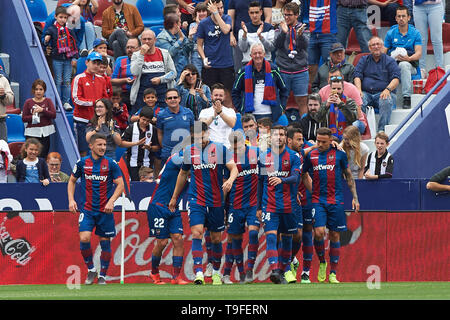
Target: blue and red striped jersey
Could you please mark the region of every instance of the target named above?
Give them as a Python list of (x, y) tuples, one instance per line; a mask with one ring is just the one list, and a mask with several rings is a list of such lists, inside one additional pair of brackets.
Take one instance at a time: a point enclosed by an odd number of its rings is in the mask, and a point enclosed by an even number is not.
[[(311, 192), (308, 191), (302, 181), (301, 176), (299, 181), (298, 188), (298, 193), (299, 191), (301, 195), (300, 198), (302, 207), (306, 206), (311, 205)], [(301, 151), (302, 159), (306, 158), (305, 157), (304, 153), (304, 149), (306, 149), (314, 145), (310, 142), (305, 140)]]
[(114, 180), (122, 176), (120, 168), (114, 160), (108, 157), (102, 157), (97, 160), (93, 159), (91, 155), (89, 155), (77, 161), (73, 169), (72, 175), (76, 178), (81, 178), (81, 200), (83, 204), (82, 211), (87, 212), (104, 212), (104, 209), (109, 199), (112, 195), (114, 191)]
[[(122, 56), (117, 58), (115, 65), (114, 70), (111, 76), (112, 79), (133, 78), (135, 78), (134, 77), (130, 70), (131, 62), (128, 56)], [(131, 91), (131, 87), (132, 85), (127, 83), (123, 83), (121, 87), (123, 91), (129, 92)]]
[(183, 154), (183, 162), (182, 169), (186, 171), (191, 170), (191, 178), (189, 186), (189, 194), (188, 201), (201, 206), (212, 207), (220, 207), (224, 205), (224, 200), (222, 187), (224, 175), (224, 170), (228, 161), (232, 160), (232, 155), (224, 145), (210, 141), (204, 149), (197, 145), (193, 144), (185, 148)]
[(238, 176), (234, 182), (229, 194), (229, 202), (234, 209), (239, 209), (257, 206), (257, 198), (258, 176), (259, 173), (258, 168), (258, 154), (259, 152), (257, 147), (245, 146), (245, 152), (241, 155), (234, 154), (234, 160), (237, 166), (238, 172)]
[(327, 151), (321, 152), (317, 149), (310, 152), (305, 159), (303, 168), (305, 172), (309, 170), (312, 180), (312, 203), (343, 204), (344, 199), (343, 194), (343, 172), (348, 166), (348, 161), (346, 153), (331, 147)]
[(337, 33), (337, 4), (338, 0), (310, 0), (309, 15), (310, 33), (322, 33), (327, 34), (331, 33), (333, 34)]
[(264, 212), (279, 213), (295, 213), (299, 206), (296, 199), (297, 191), (298, 179), (292, 184), (282, 183), (276, 186), (269, 185), (268, 181), (269, 177), (287, 178), (296, 172), (301, 175), (302, 160), (300, 155), (296, 152), (286, 147), (281, 154), (276, 154), (269, 148), (266, 153), (261, 154), (259, 162), (260, 173), (260, 177), (263, 181), (262, 188), (262, 192), (261, 207)]
[[(155, 204), (167, 208), (174, 191), (178, 175), (179, 174), (183, 159), (181, 155), (177, 153), (172, 154), (164, 165), (160, 172), (154, 189), (150, 200), (150, 204)], [(177, 206), (181, 200), (184, 190), (181, 192), (177, 200)]]

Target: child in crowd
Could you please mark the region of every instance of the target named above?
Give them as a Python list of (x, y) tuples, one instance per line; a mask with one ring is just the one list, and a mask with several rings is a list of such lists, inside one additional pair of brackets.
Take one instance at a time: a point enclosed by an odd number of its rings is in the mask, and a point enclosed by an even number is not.
[(129, 115), (127, 105), (121, 101), (121, 89), (122, 88), (113, 86), (112, 89), (112, 94), (111, 101), (113, 104), (113, 118), (116, 122), (122, 134), (127, 127), (128, 125), (128, 119)]
[(153, 113), (153, 115), (151, 123), (156, 126), (157, 115), (161, 110), (161, 109), (157, 104), (157, 93), (155, 89), (153, 88), (148, 88), (144, 90), (143, 96), (143, 100), (145, 103), (144, 107), (138, 110), (135, 114), (131, 116), (130, 122), (135, 122), (139, 120), (139, 115), (143, 108), (151, 108)]
[(65, 110), (69, 111), (73, 109), (70, 102), (72, 67), (76, 67), (78, 55), (78, 50), (76, 42), (76, 36), (73, 30), (71, 30), (65, 25), (69, 16), (65, 7), (60, 6), (55, 9), (56, 22), (46, 30), (44, 38), (44, 46), (51, 57), (53, 69), (54, 78), (58, 93)]
[(109, 98), (111, 98), (112, 94), (112, 86), (110, 74), (109, 76), (107, 72), (108, 66), (108, 60), (106, 56), (103, 56), (102, 59), (101, 63), (99, 67), (99, 74), (105, 79), (107, 92)]
[(266, 117), (258, 119), (257, 121), (258, 129), (259, 136), (258, 134), (258, 146), (262, 152), (265, 152), (269, 147), (270, 149), (270, 133), (272, 125), (272, 122), (270, 118)]
[(154, 173), (153, 169), (145, 166), (142, 166), (139, 170), (139, 177), (141, 182), (154, 182), (153, 173)]
[(367, 159), (367, 163), (365, 169), (364, 178), (366, 179), (373, 180), (385, 178), (392, 178), (394, 161), (392, 155), (386, 150), (389, 145), (389, 138), (387, 134), (381, 131), (376, 134), (375, 141), (376, 151), (370, 153)]
[(17, 182), (40, 183), (46, 187), (50, 182), (50, 177), (48, 169), (46, 162), (43, 158), (38, 157), (41, 151), (42, 146), (38, 140), (34, 138), (27, 139), (22, 148), (22, 154), (23, 160), (18, 160), (16, 167), (16, 176)]

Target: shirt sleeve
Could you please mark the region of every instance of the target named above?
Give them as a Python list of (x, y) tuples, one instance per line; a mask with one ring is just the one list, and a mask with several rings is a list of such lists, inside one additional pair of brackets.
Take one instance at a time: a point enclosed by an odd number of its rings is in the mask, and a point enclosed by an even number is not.
[(82, 173), (82, 169), (81, 160), (78, 160), (74, 166), (73, 171), (72, 169), (72, 174), (76, 179), (77, 177), (77, 179), (81, 177)]
[(122, 172), (119, 166), (115, 160), (112, 160), (111, 163), (111, 173), (114, 180), (122, 176)]
[(432, 176), (430, 179), (430, 182), (442, 183), (443, 182), (450, 176), (450, 166), (448, 166)]

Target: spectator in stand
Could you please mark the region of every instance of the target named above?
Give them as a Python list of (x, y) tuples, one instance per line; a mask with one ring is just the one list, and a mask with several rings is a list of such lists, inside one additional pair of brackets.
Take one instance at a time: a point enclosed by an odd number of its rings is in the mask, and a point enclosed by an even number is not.
[(345, 55), (345, 50), (344, 46), (340, 43), (334, 43), (331, 47), (328, 60), (320, 67), (311, 87), (312, 92), (316, 92), (328, 84), (329, 73), (331, 69), (339, 69), (346, 82), (353, 83), (354, 75), (354, 66), (346, 60)]
[(272, 24), (274, 28), (278, 28), (279, 24), (283, 21), (285, 21), (282, 10), (285, 4), (291, 1), (289, 0), (272, 0), (272, 19), (271, 24)]
[(170, 54), (175, 65), (178, 78), (186, 64), (188, 63), (190, 53), (193, 49), (193, 35), (192, 30), (186, 38), (181, 28), (181, 20), (176, 14), (171, 13), (164, 16), (164, 29), (160, 32), (156, 38), (156, 46), (167, 50)]
[[(448, 166), (432, 176), (426, 186), (427, 189), (436, 192), (443, 192), (447, 191), (448, 193), (450, 190), (450, 166)], [(447, 184), (444, 183), (447, 182)]]
[(393, 172), (394, 161), (392, 156), (387, 150), (389, 143), (389, 137), (383, 132), (378, 132), (375, 138), (375, 142), (376, 150), (368, 155), (366, 166), (364, 170), (364, 178), (370, 180), (382, 179), (387, 178), (392, 178)]
[(254, 43), (250, 49), (251, 61), (239, 71), (232, 92), (233, 103), (236, 108), (241, 114), (250, 113), (254, 115), (257, 120), (264, 117), (270, 117), (273, 123), (277, 122), (282, 114), (282, 110), (286, 105), (289, 93), (284, 85), (283, 76), (275, 65), (265, 59), (265, 55), (264, 46), (260, 43)]
[(111, 77), (109, 76), (107, 71), (109, 67), (108, 62), (108, 58), (104, 56), (103, 55), (101, 63), (99, 67), (99, 75), (104, 79), (106, 87), (107, 93), (108, 98), (111, 98), (112, 94), (112, 88)]
[(70, 86), (72, 74), (72, 67), (76, 67), (76, 64), (78, 56), (78, 51), (75, 32), (69, 29), (66, 24), (69, 16), (65, 7), (60, 6), (55, 9), (55, 15), (56, 23), (47, 28), (44, 38), (44, 48), (51, 48), (51, 55), (54, 78), (57, 90), (64, 108), (69, 111), (73, 109), (70, 103)]
[(70, 177), (65, 173), (61, 171), (62, 158), (60, 154), (57, 152), (50, 152), (46, 158), (46, 160), (48, 168), (51, 181), (52, 182), (68, 182)]
[(22, 147), (21, 154), (22, 152), (22, 159), (17, 162), (16, 167), (16, 176), (17, 182), (38, 183), (42, 183), (43, 186), (47, 186), (50, 182), (50, 177), (47, 165), (44, 159), (39, 157), (39, 155), (41, 152), (42, 146), (38, 140), (34, 138), (27, 139)]
[[(357, 106), (358, 119), (352, 124), (358, 128), (361, 134), (365, 133), (367, 126), (367, 119), (361, 109), (362, 104), (363, 104), (361, 96), (359, 91), (356, 86), (351, 83), (344, 80), (343, 83), (344, 88), (342, 93), (348, 98), (354, 100)], [(344, 79), (341, 72), (339, 68), (334, 68), (330, 70), (328, 77), (328, 84), (321, 89), (320, 88), (319, 94), (323, 102), (327, 100), (331, 92), (331, 84), (330, 79), (333, 78), (340, 79)]]
[(250, 51), (251, 46), (255, 43), (259, 43), (263, 44), (265, 51), (265, 59), (272, 62), (271, 52), (274, 50), (274, 40), (275, 32), (271, 24), (262, 21), (262, 16), (263, 12), (259, 1), (252, 1), (249, 5), (248, 13), (250, 17), (251, 21), (247, 23), (241, 22), (241, 29), (238, 34), (238, 47), (242, 52), (243, 58), (240, 66), (244, 66), (251, 60)]
[(308, 106), (308, 113), (301, 119), (299, 123), (303, 133), (304, 139), (312, 143), (316, 143), (316, 134), (317, 130), (321, 127), (328, 127), (326, 122), (321, 122), (317, 120), (317, 113), (321, 107), (322, 101), (321, 96), (317, 93), (313, 93), (308, 96), (307, 104)]
[(245, 144), (248, 146), (257, 146), (258, 144), (258, 128), (256, 119), (254, 115), (250, 113), (245, 113), (247, 114), (243, 114), (241, 119), (243, 131), (245, 135)]
[(1, 139), (0, 140), (0, 183), (7, 183), (8, 177), (8, 172), (10, 169), (10, 165), (13, 160), (13, 157), (9, 148), (8, 144), (5, 140)]
[(109, 41), (108, 42), (114, 52), (114, 59), (126, 55), (126, 45), (129, 38), (134, 36), (135, 37), (140, 36), (144, 29), (144, 25), (140, 14), (137, 8), (133, 5), (126, 3), (122, 0), (113, 0), (113, 4), (102, 12), (102, 36)]
[(357, 106), (355, 101), (345, 96), (343, 92), (344, 85), (342, 77), (330, 77), (330, 87), (331, 91), (326, 101), (322, 103), (321, 107), (317, 113), (317, 120), (320, 122), (327, 122), (333, 136), (337, 137), (339, 141), (341, 141), (344, 129), (353, 123), (357, 118)]
[(211, 141), (220, 143), (224, 145), (229, 149), (231, 146), (228, 138), (236, 123), (236, 114), (234, 110), (223, 105), (225, 97), (225, 87), (221, 84), (214, 84), (211, 88), (211, 95), (212, 105), (208, 108), (202, 110), (199, 115), (199, 119), (207, 124), (209, 128), (209, 136)]
[[(422, 54), (422, 40), (420, 32), (413, 26), (409, 24), (410, 18), (411, 18), (407, 8), (403, 6), (399, 6), (396, 11), (396, 20), (398, 24), (391, 27), (387, 33), (384, 42), (383, 52), (393, 57), (397, 62), (400, 69), (401, 75), (400, 81), (402, 85), (403, 105), (404, 109), (411, 109), (411, 103), (412, 85), (411, 76), (417, 74), (417, 68), (419, 65), (419, 60)], [(398, 50), (404, 51), (401, 54)]]
[(199, 73), (196, 68), (193, 64), (189, 64), (184, 67), (177, 84), (177, 88), (180, 93), (181, 97), (181, 103), (184, 107), (188, 108), (193, 112), (195, 120), (198, 120), (199, 115), (202, 110), (207, 108), (211, 100), (211, 92), (210, 88), (206, 85), (202, 83)]
[(343, 136), (342, 141), (340, 145), (343, 150), (347, 154), (348, 160), (348, 164), (351, 172), (354, 179), (363, 179), (364, 175), (364, 170), (368, 154), (370, 150), (365, 143), (361, 142), (361, 137), (359, 131), (355, 126), (352, 125), (345, 128), (343, 132)]
[[(238, 72), (242, 65), (243, 57), (242, 51), (238, 47), (239, 32), (243, 22), (244, 24), (252, 22), (248, 13), (250, 1), (246, 0), (228, 0), (228, 9), (227, 14), (231, 17), (231, 22), (230, 43), (233, 48), (233, 59), (234, 71)], [(272, 0), (261, 0), (261, 5), (263, 12), (263, 21), (270, 24), (272, 19)]]
[(111, 77), (111, 82), (113, 86), (121, 86), (122, 91), (121, 95), (122, 97), (122, 101), (126, 104), (128, 109), (131, 109), (130, 96), (131, 87), (134, 81), (135, 80), (130, 68), (131, 62), (131, 58), (133, 53), (140, 50), (141, 43), (138, 37), (132, 37), (127, 41), (126, 50), (126, 56), (122, 56), (117, 58), (115, 62), (114, 70)]
[(84, 72), (76, 76), (75, 77), (72, 82), (72, 100), (75, 106), (73, 116), (75, 136), (80, 154), (81, 157), (86, 156), (89, 148), (86, 138), (86, 126), (88, 123), (94, 116), (94, 106), (96, 101), (102, 98), (108, 98), (106, 83), (102, 77), (98, 75), (101, 62), (103, 58), (99, 53), (94, 51), (87, 56), (86, 64), (87, 68)]
[(130, 175), (131, 181), (140, 181), (140, 177), (139, 173), (141, 168), (144, 167), (154, 168), (155, 179), (161, 168), (161, 163), (159, 157), (157, 155), (162, 147), (159, 144), (156, 126), (152, 125), (153, 111), (151, 108), (144, 107), (139, 114), (139, 120), (129, 125), (122, 135), (122, 147), (128, 148), (126, 154), (126, 160)]
[(368, 3), (372, 5), (376, 5), (380, 7), (381, 13), (381, 21), (385, 21), (389, 22), (389, 25), (392, 26), (396, 24), (395, 15), (396, 17), (396, 10), (399, 5), (403, 5), (403, 1), (401, 0), (368, 0)]
[[(174, 88), (167, 90), (166, 99), (167, 107), (158, 114), (156, 126), (158, 135), (159, 145), (162, 146), (161, 153), (161, 163), (164, 164), (170, 156), (174, 147), (178, 145), (184, 138), (190, 134), (190, 127), (194, 125), (194, 116), (191, 110), (180, 105), (181, 98), (177, 89)], [(175, 152), (178, 152), (182, 150), (176, 149)]]
[(151, 30), (146, 30), (142, 33), (141, 40), (142, 44), (140, 50), (133, 53), (131, 60), (131, 64), (130, 69), (135, 79), (132, 85), (130, 95), (130, 101), (132, 106), (130, 114), (133, 114), (144, 105), (143, 96), (144, 90), (148, 88), (154, 88), (157, 93), (159, 107), (165, 107), (165, 95), (167, 90), (174, 87), (177, 74), (175, 66), (169, 52), (165, 49), (159, 48), (155, 46), (156, 38), (155, 33)]
[(193, 49), (191, 52), (190, 62), (195, 66), (201, 76), (203, 65), (203, 61), (198, 52), (197, 47), (197, 33), (199, 22), (208, 17), (209, 12), (208, 12), (206, 3), (201, 2), (196, 5), (193, 15), (193, 22), (189, 26), (189, 34), (194, 33), (193, 37), (194, 45)]
[(140, 109), (133, 115), (131, 116), (130, 121), (131, 122), (135, 122), (139, 120), (139, 115), (143, 108), (144, 109), (149, 108), (152, 110), (153, 114), (153, 118), (151, 122), (154, 126), (156, 123), (156, 118), (161, 109), (157, 104), (157, 94), (155, 89), (151, 88), (146, 88), (148, 89), (145, 89), (143, 94), (144, 98), (143, 97), (145, 105)]
[(115, 160), (115, 153), (117, 146), (120, 146), (122, 142), (119, 128), (113, 118), (112, 103), (109, 99), (103, 98), (96, 101), (94, 107), (94, 116), (90, 121), (86, 128), (86, 134), (85, 138), (88, 143), (93, 134), (100, 133), (106, 137), (106, 150), (105, 155)]
[(210, 87), (216, 83), (223, 83), (227, 91), (227, 95), (229, 95), (233, 86), (234, 76), (234, 72), (232, 51), (230, 43), (230, 36), (232, 23), (230, 16), (224, 14), (224, 9), (222, 0), (213, 0), (208, 3), (208, 10), (211, 15), (200, 22), (197, 31), (197, 50), (203, 61), (202, 78), (204, 83)]
[(140, 182), (147, 182), (151, 183), (155, 181), (154, 175), (154, 171), (152, 168), (146, 167), (141, 167), (139, 170), (139, 174)]
[(6, 118), (7, 116), (6, 111), (6, 107), (14, 103), (14, 94), (12, 90), (8, 79), (4, 75), (0, 74), (0, 140), (3, 140), (7, 142), (7, 131)]
[(188, 26), (189, 25), (193, 22), (195, 21), (195, 17), (193, 15), (196, 7), (199, 3), (203, 3), (198, 0), (175, 0), (176, 4), (177, 2), (179, 6), (179, 15), (181, 20), (181, 24), (186, 22)]
[[(415, 0), (413, 7), (414, 20), (415, 26), (420, 33), (423, 41), (422, 41), (424, 48), (419, 63), (421, 71), (421, 76), (424, 80), (427, 77), (426, 64), (428, 37), (428, 29), (430, 32), (430, 36), (433, 49), (433, 54), (435, 63), (435, 67), (439, 67), (444, 68), (443, 38), (442, 29), (442, 22), (444, 14), (443, 3), (446, 1), (437, 0), (433, 1), (433, 0), (426, 1), (422, 0)], [(449, 0), (447, 0), (447, 4), (448, 6)]]
[(275, 37), (276, 57), (276, 63), (279, 68), (288, 92), (287, 95), (292, 91), (294, 96), (297, 108), (290, 108), (285, 111), (290, 122), (299, 120), (301, 116), (307, 112), (306, 99), (307, 101), (309, 75), (308, 72), (308, 39), (303, 32), (306, 26), (305, 24), (298, 23), (299, 11), (299, 6), (293, 2), (285, 4), (283, 11), (286, 22), (281, 22), (277, 33)]
[(122, 102), (121, 95), (121, 89), (118, 87), (113, 87), (112, 90), (112, 94), (111, 101), (113, 105), (112, 106), (113, 118), (116, 122), (118, 127), (119, 127), (121, 134), (127, 128), (129, 115), (128, 110), (126, 104)]
[(79, 46), (80, 52), (81, 54), (81, 50), (85, 49), (89, 52), (92, 48), (92, 44), (96, 36), (94, 25), (94, 18), (98, 10), (98, 4), (97, 0), (76, 0), (72, 2), (72, 5), (77, 5), (80, 9), (81, 17), (83, 17), (85, 21), (85, 33), (83, 39)]
[[(104, 39), (98, 38), (94, 40), (92, 44), (93, 48), (91, 52), (97, 52), (102, 56), (106, 58), (107, 58), (107, 64), (108, 64), (106, 72), (109, 75), (111, 75), (114, 64), (113, 65), (112, 57), (108, 56), (107, 47), (107, 43)], [(81, 57), (77, 60), (77, 67), (76, 74), (79, 74), (86, 70), (86, 68), (87, 52), (85, 51)]]
[(22, 119), (25, 125), (25, 130), (24, 134), (26, 139), (33, 137), (40, 141), (42, 148), (40, 157), (46, 158), (50, 148), (50, 136), (56, 132), (53, 121), (56, 117), (56, 110), (53, 101), (49, 98), (45, 97), (46, 88), (46, 84), (42, 79), (38, 79), (33, 82), (31, 90), (33, 96), (34, 97), (26, 100), (22, 109)]
[(372, 34), (367, 25), (368, 16), (367, 13), (368, 0), (338, 0), (337, 15), (337, 41), (347, 47), (347, 43), (348, 37), (352, 28), (354, 29), (362, 53), (370, 52), (367, 44)]
[(258, 142), (257, 142), (259, 150), (262, 152), (266, 152), (267, 149), (270, 148), (271, 144), (271, 129), (273, 125), (273, 123), (270, 118), (266, 117), (257, 120), (258, 132)]
[(382, 38), (375, 36), (369, 40), (369, 49), (371, 54), (361, 57), (355, 69), (354, 76), (354, 82), (363, 98), (362, 112), (367, 113), (367, 106), (372, 106), (379, 109), (379, 113), (380, 117), (378, 125), (378, 131), (384, 131), (385, 125), (389, 124), (392, 109), (395, 109), (395, 103), (396, 99), (395, 90), (399, 84), (400, 76), (400, 70), (394, 59), (382, 52), (383, 45)]
[(337, 20), (337, 4), (338, 0), (330, 0), (325, 2), (321, 1), (310, 1), (309, 12), (309, 25), (310, 37), (308, 47), (308, 59), (310, 78), (310, 83), (314, 80), (319, 67), (320, 60), (321, 58), (323, 63), (327, 61), (332, 44), (337, 42), (336, 36), (338, 31)]

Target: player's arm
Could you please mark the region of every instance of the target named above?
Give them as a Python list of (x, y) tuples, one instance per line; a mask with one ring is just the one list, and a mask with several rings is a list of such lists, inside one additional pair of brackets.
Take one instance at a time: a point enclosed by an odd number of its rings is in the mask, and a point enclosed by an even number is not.
[(169, 210), (173, 212), (174, 212), (176, 208), (176, 204), (178, 197), (183, 189), (186, 182), (188, 178), (189, 172), (189, 170), (185, 170), (182, 168), (179, 173), (177, 179), (177, 180), (173, 194), (171, 199), (169, 203)]
[(110, 199), (108, 201), (105, 207), (105, 213), (112, 213), (114, 208), (114, 202), (120, 197), (124, 190), (124, 184), (122, 176), (119, 177), (113, 180), (114, 184), (116, 184), (116, 187), (114, 192)]
[(67, 187), (68, 201), (69, 207), (69, 211), (73, 213), (76, 213), (77, 211), (78, 210), (76, 201), (74, 199), (75, 186), (76, 184), (77, 178), (72, 175), (71, 175), (69, 179)]
[(348, 185), (353, 197), (352, 204), (352, 209), (354, 209), (356, 214), (359, 210), (360, 206), (356, 189), (356, 184), (354, 179), (350, 170), (350, 168), (346, 168), (345, 170), (344, 168), (344, 175), (346, 179)]
[(227, 193), (231, 190), (233, 184), (238, 175), (238, 170), (235, 162), (233, 161), (235, 160), (231, 160), (225, 164), (230, 173), (230, 175), (228, 179), (223, 183), (222, 189)]
[(303, 174), (302, 172), (301, 178), (304, 185), (307, 190), (312, 193), (312, 180), (308, 172), (304, 172)]

